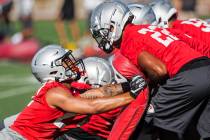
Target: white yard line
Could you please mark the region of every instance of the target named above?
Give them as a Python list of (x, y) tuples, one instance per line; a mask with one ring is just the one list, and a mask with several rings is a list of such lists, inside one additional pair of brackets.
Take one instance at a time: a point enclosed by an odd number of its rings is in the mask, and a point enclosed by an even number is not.
[(23, 84), (21, 85), (30, 84), (37, 84), (39, 83), (33, 76), (17, 77), (13, 76), (15, 75), (4, 75), (6, 76), (2, 75), (4, 76), (0, 76), (0, 86), (3, 85), (7, 85), (5, 84), (10, 85), (19, 85)]
[(40, 85), (35, 86), (35, 85), (31, 86), (26, 86), (12, 89), (2, 92), (0, 90), (0, 99), (3, 99), (11, 97), (16, 96), (22, 95), (30, 92), (34, 92)]
[[(24, 82), (20, 81), (22, 82), (15, 82), (11, 83), (13, 82), (1, 83), (0, 81), (0, 88), (3, 88), (1, 87), (6, 88), (13, 86), (12, 87), (16, 86), (14, 87), (21, 86), (28, 86), (32, 85), (30, 86), (34, 85), (38, 85), (38, 83), (33, 83), (25, 81)], [(0, 92), (1, 92), (1, 91), (0, 90)]]

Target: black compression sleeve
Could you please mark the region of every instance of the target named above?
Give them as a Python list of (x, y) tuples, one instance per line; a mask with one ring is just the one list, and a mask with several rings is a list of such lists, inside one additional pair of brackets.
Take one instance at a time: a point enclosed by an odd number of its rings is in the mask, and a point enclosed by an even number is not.
[(130, 91), (130, 84), (127, 82), (123, 82), (125, 83), (121, 83), (121, 85), (123, 92), (126, 92)]

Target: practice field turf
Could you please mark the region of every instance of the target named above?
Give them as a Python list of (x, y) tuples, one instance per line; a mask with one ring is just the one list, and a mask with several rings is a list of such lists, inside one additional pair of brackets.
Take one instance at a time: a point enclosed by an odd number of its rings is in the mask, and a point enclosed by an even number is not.
[(26, 106), (29, 101), (30, 101), (31, 97), (40, 85), (31, 73), (30, 65), (28, 64), (23, 64), (15, 62), (0, 61), (0, 66), (0, 120), (1, 120), (6, 117), (14, 114), (22, 110), (24, 106)]
[[(35, 91), (39, 88), (40, 85), (31, 73), (30, 63), (26, 64), (22, 64), (17, 62), (13, 62), (3, 61), (0, 60), (0, 120), (4, 119), (6, 117), (14, 114), (17, 113), (23, 109), (23, 107), (27, 105)], [(58, 36), (55, 29), (55, 22), (53, 21), (35, 21), (34, 24), (34, 36), (40, 41), (41, 47), (45, 45), (52, 44), (59, 44), (59, 41)], [(84, 21), (78, 21), (78, 24), (80, 28), (80, 34), (83, 34), (87, 29), (86, 22)], [(14, 33), (20, 31), (20, 24), (19, 22), (15, 22), (13, 23), (12, 24), (12, 29)], [(68, 36), (70, 40), (72, 39), (71, 35), (67, 29), (66, 31)], [(68, 24), (67, 22), (65, 27), (66, 29), (68, 28)]]

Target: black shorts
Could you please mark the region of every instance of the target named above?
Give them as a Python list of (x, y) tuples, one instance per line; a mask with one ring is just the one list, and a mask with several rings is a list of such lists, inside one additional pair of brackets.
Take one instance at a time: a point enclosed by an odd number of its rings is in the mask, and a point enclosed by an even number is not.
[[(200, 134), (202, 138), (210, 137), (210, 118), (209, 120), (210, 112), (210, 104), (209, 100), (210, 92), (210, 60), (206, 59), (201, 60), (193, 62), (193, 65), (188, 65), (181, 71), (172, 78), (168, 79), (165, 84), (159, 87), (156, 94), (152, 97), (151, 102), (156, 112), (152, 116), (153, 124), (158, 127), (174, 132), (181, 134), (183, 134), (191, 122), (197, 120), (195, 119), (198, 115), (198, 120), (197, 127)], [(146, 120), (150, 120), (148, 119), (152, 115), (146, 115)]]

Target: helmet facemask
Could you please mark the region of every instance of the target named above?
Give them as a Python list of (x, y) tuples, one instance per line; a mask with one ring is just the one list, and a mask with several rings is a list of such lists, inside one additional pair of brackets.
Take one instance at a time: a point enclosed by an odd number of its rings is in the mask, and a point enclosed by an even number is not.
[(44, 47), (38, 51), (35, 55), (32, 60), (31, 65), (32, 72), (36, 79), (42, 83), (49, 82), (47, 81), (53, 80), (51, 81), (66, 82), (71, 82), (76, 80), (80, 78), (80, 76), (84, 73), (85, 69), (82, 60), (76, 60), (72, 54), (72, 51), (65, 50), (65, 49), (58, 45), (49, 45), (45, 47)]
[(101, 29), (97, 30), (99, 31), (91, 30), (93, 38), (95, 38), (95, 39), (97, 42), (99, 46), (99, 48), (100, 48), (106, 52), (107, 53), (109, 53), (113, 51), (113, 46), (112, 48), (113, 40), (112, 38), (113, 34), (110, 30), (110, 29), (103, 28)]
[(65, 70), (65, 78), (60, 78), (58, 79), (60, 82), (73, 81), (80, 79), (81, 75), (83, 75), (85, 71), (85, 68), (82, 60), (76, 60), (72, 54), (72, 51), (68, 51), (67, 53), (60, 58), (55, 60), (55, 65), (58, 66), (62, 66)]

